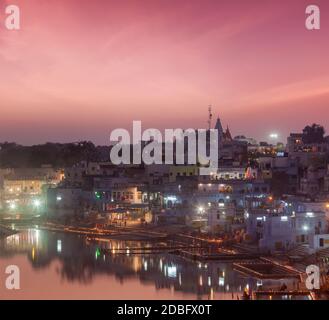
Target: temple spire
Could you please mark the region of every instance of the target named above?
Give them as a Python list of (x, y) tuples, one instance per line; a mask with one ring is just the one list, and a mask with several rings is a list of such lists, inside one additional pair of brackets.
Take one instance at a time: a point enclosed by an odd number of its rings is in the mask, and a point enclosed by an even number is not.
[(227, 124), (227, 128), (225, 134), (225, 139), (230, 141), (233, 140), (228, 126)]
[(215, 130), (216, 128), (220, 134), (223, 134), (223, 129), (220, 118), (219, 117), (218, 115), (215, 126)]

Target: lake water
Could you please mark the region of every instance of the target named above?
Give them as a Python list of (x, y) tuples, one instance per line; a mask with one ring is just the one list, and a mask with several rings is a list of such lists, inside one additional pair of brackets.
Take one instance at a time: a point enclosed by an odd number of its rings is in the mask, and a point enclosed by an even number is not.
[[(34, 229), (28, 229), (0, 241), (0, 299), (146, 299), (229, 299), (241, 297), (244, 288), (248, 287), (255, 290), (257, 286), (257, 280), (244, 276), (233, 270), (232, 264), (215, 262), (207, 263), (193, 262), (171, 254), (156, 254), (132, 255), (128, 248), (148, 245), (148, 243), (110, 240), (95, 242), (89, 242), (85, 237), (61, 233), (57, 233)], [(4, 272), (7, 265), (17, 265), (20, 269), (20, 290), (6, 290), (5, 285), (6, 276)], [(104, 247), (110, 249), (125, 248), (124, 254), (103, 254), (100, 248)], [(279, 285), (274, 283), (276, 290)]]

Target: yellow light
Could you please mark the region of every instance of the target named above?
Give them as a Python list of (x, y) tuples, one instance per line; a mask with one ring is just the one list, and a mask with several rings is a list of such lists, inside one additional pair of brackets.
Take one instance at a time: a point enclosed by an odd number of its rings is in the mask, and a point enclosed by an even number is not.
[(203, 282), (202, 275), (200, 275), (199, 278), (199, 286), (203, 286)]

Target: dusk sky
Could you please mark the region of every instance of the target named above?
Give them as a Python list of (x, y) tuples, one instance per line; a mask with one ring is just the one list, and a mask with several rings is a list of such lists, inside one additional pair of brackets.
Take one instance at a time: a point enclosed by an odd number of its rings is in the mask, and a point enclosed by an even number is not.
[[(261, 140), (267, 139), (269, 132), (278, 132), (285, 143), (288, 132), (300, 132), (305, 125), (315, 122), (324, 125), (329, 135), (329, 0), (250, 1), (242, 0), (93, 0), (0, 0), (0, 141), (13, 141), (24, 144), (89, 140), (99, 144), (108, 144), (110, 131), (116, 128), (131, 128), (132, 120), (142, 120), (144, 128), (205, 128), (207, 124), (207, 109), (209, 104), (213, 105), (214, 122), (219, 113), (224, 126), (229, 125), (233, 136), (241, 134)], [(21, 31), (7, 31), (4, 26), (6, 4), (18, 4), (21, 10)], [(310, 31), (305, 28), (305, 10), (308, 4), (317, 4), (321, 11), (321, 30)]]

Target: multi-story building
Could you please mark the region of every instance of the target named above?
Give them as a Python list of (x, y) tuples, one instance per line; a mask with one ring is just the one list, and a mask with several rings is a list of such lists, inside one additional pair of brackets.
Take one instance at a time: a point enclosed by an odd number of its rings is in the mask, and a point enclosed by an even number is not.
[(30, 208), (34, 203), (38, 208), (45, 200), (45, 193), (47, 188), (58, 185), (63, 179), (64, 175), (62, 169), (55, 169), (49, 166), (44, 166), (40, 168), (17, 168), (9, 170), (3, 177), (3, 182), (1, 196), (2, 208), (7, 209), (23, 211)]
[(313, 243), (314, 237), (315, 235), (328, 234), (325, 211), (304, 211), (302, 205), (298, 211), (287, 210), (281, 207), (276, 209), (272, 208), (261, 208), (247, 209), (245, 213), (246, 231), (246, 237), (249, 242), (256, 243), (261, 251), (268, 251), (272, 252), (277, 251), (283, 251), (291, 249), (300, 244), (308, 244)]

